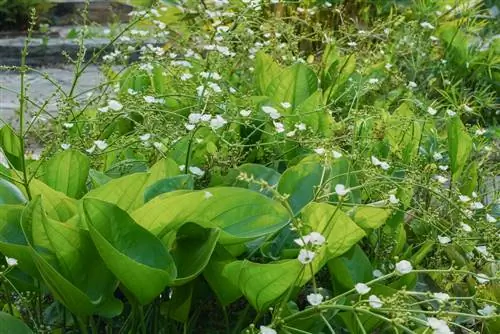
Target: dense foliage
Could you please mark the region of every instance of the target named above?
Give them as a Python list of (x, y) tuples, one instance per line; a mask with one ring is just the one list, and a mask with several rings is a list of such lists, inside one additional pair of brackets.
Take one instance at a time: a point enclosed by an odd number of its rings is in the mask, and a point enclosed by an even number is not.
[[(241, 0), (164, 3), (133, 12), (129, 26), (111, 29), (113, 51), (103, 50), (86, 63), (81, 30), (82, 49), (75, 63), (75, 83), (69, 91), (58, 90), (59, 115), (45, 114), (45, 103), (27, 120), (29, 99), (21, 91), (20, 130), (4, 125), (0, 131), (0, 145), (4, 153), (0, 171), (0, 251), (6, 258), (0, 277), (3, 288), (1, 326), (25, 332), (48, 332), (61, 328), (65, 332), (202, 333), (496, 333), (500, 332), (498, 269), (500, 204), (498, 200), (498, 93), (500, 49), (495, 11), (481, 2), (435, 1), (354, 3)], [(92, 91), (76, 94), (76, 83), (89, 64), (100, 61), (108, 80)], [(34, 135), (43, 146), (42, 153), (29, 153), (24, 140)], [(21, 74), (31, 70), (22, 65)]]

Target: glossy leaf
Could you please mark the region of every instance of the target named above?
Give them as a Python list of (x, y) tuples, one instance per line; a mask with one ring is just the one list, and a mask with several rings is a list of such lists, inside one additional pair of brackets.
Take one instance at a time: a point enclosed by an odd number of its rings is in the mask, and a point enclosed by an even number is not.
[(0, 204), (22, 204), (26, 203), (26, 199), (24, 195), (21, 190), (12, 183), (4, 179), (0, 178)]
[(376, 229), (383, 225), (391, 215), (392, 211), (391, 209), (377, 207), (367, 206), (360, 206), (353, 209), (352, 218), (357, 225), (366, 230), (372, 229)]
[(451, 168), (453, 180), (457, 180), (460, 176), (464, 167), (466, 164), (469, 156), (472, 149), (472, 139), (466, 131), (464, 126), (459, 117), (453, 117), (448, 120), (448, 148)]
[(191, 191), (194, 187), (194, 179), (192, 175), (187, 175), (183, 174), (160, 180), (154, 183), (145, 189), (144, 196), (144, 203), (148, 202), (152, 199), (161, 194), (177, 190), (186, 189)]
[(73, 198), (80, 198), (86, 191), (86, 183), (90, 167), (90, 162), (87, 156), (75, 150), (67, 150), (54, 155), (44, 166), (44, 172), (42, 180), (53, 189), (61, 192)]
[(339, 257), (333, 259), (328, 262), (328, 268), (333, 282), (333, 286), (338, 294), (345, 291), (353, 288), (356, 283), (363, 283), (373, 279), (372, 266), (369, 259), (362, 249), (357, 245)]
[[(274, 195), (269, 190), (261, 187), (258, 183), (263, 181), (271, 186), (275, 186), (278, 182), (281, 175), (275, 170), (262, 165), (256, 164), (244, 164), (232, 170), (231, 170), (224, 180), (224, 185), (236, 187), (247, 188), (254, 191), (259, 192), (271, 198)], [(247, 177), (251, 178), (256, 182), (248, 182), (238, 179), (238, 178), (241, 173), (247, 174)]]
[(0, 147), (7, 158), (14, 168), (21, 171), (22, 164), (21, 160), (22, 158), (22, 154), (21, 143), (18, 136), (16, 135), (11, 127), (6, 125), (0, 128)]
[(0, 333), (11, 334), (32, 334), (33, 332), (23, 321), (7, 313), (0, 311)]
[(256, 56), (255, 73), (255, 77), (256, 85), (259, 90), (261, 94), (265, 94), (269, 85), (275, 77), (277, 77), (282, 70), (278, 64), (274, 61), (272, 57), (262, 52), (258, 52)]
[(150, 302), (162, 292), (165, 287), (175, 279), (177, 272), (173, 259), (160, 241), (156, 237), (140, 226), (124, 211), (115, 205), (97, 199), (84, 199), (83, 204), (83, 209), (86, 221), (90, 231), (90, 235), (100, 255), (108, 267), (140, 304), (146, 304)]
[(65, 221), (71, 218), (75, 215), (77, 211), (76, 206), (76, 202), (74, 199), (70, 198), (61, 192), (59, 192), (51, 188), (44, 183), (36, 179), (32, 179), (30, 183), (30, 190), (33, 198), (39, 195), (43, 196), (44, 200), (44, 209), (46, 210), (48, 217), (49, 217), (58, 221)]

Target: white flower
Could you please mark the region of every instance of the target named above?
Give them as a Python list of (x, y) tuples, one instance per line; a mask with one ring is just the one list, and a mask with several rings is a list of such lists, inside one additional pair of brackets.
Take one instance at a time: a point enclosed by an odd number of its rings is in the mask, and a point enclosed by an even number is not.
[(248, 117), (251, 113), (251, 110), (241, 110), (240, 113), (240, 115), (244, 117)]
[(146, 141), (150, 139), (151, 138), (151, 134), (149, 133), (145, 133), (147, 134), (140, 135), (139, 138), (142, 141)]
[(350, 189), (345, 187), (343, 184), (337, 184), (335, 187), (335, 191), (338, 196), (343, 196), (347, 195), (350, 191)]
[(433, 293), (434, 298), (441, 302), (447, 302), (450, 298), (450, 296), (448, 294), (439, 292), (437, 293)]
[(399, 199), (393, 194), (390, 194), (389, 197), (389, 202), (392, 204), (397, 204), (399, 203)]
[(277, 334), (276, 330), (273, 329), (273, 328), (265, 326), (260, 326), (260, 328), (259, 329), (261, 334)]
[(390, 165), (386, 162), (380, 161), (377, 157), (373, 156), (371, 156), (371, 161), (373, 165), (378, 166), (384, 170), (388, 170), (390, 167)]
[(433, 116), (437, 114), (438, 111), (430, 106), (427, 108), (427, 112), (431, 115)]
[(222, 116), (218, 115), (215, 116), (215, 117), (210, 120), (210, 127), (214, 130), (216, 130), (224, 126), (227, 122)]
[(98, 111), (102, 113), (104, 113), (108, 112), (109, 108), (110, 107), (106, 106), (104, 107), (98, 108)]
[(407, 86), (412, 89), (417, 88), (418, 85), (414, 82), (413, 81), (409, 81)]
[(94, 143), (98, 149), (103, 150), (105, 150), (108, 146), (108, 144), (103, 140), (97, 140), (95, 141), (94, 142)]
[(456, 115), (456, 112), (453, 111), (449, 109), (447, 109), (446, 112), (448, 116), (452, 117)]
[(438, 167), (441, 171), (445, 171), (448, 170), (448, 166), (446, 165), (439, 165)]
[(326, 153), (324, 152), (326, 152), (324, 148), (318, 148), (314, 149), (314, 152), (318, 154), (318, 155), (322, 155)]
[(203, 170), (198, 167), (192, 166), (191, 165), (188, 169), (191, 173), (197, 176), (201, 177), (206, 173)]
[(436, 334), (453, 334), (453, 333), (449, 328), (446, 322), (446, 321), (435, 318), (429, 317), (431, 318), (427, 318), (427, 323), (430, 328), (434, 330), (433, 333)]
[(13, 258), (12, 258), (5, 256), (6, 261), (8, 266), (16, 266), (18, 263), (17, 259)]
[(267, 114), (273, 119), (277, 119), (281, 117), (280, 113), (274, 108), (270, 106), (264, 106), (261, 108), (263, 112)]
[(467, 233), (472, 231), (472, 229), (469, 225), (462, 222), (461, 225), (462, 229), (466, 232), (467, 232)]
[(275, 125), (275, 130), (277, 133), (281, 133), (285, 131), (284, 124), (280, 122), (277, 122), (273, 121), (274, 127)]
[(388, 70), (390, 70), (391, 69), (393, 65), (389, 63), (386, 63), (385, 65), (385, 69)]
[(296, 130), (292, 130), (294, 131), (290, 131), (286, 133), (287, 138), (288, 137), (292, 137), (295, 136), (296, 132)]
[(434, 177), (439, 183), (443, 184), (447, 182), (449, 180), (445, 177), (440, 175), (435, 175)]
[(478, 310), (478, 313), (484, 316), (488, 316), (492, 315), (496, 311), (496, 307), (492, 306), (493, 305), (486, 304), (484, 308)]
[(127, 91), (128, 94), (133, 96), (138, 94), (138, 92), (130, 88), (128, 88)]
[(311, 262), (314, 258), (316, 254), (312, 251), (305, 249), (301, 249), (298, 256), (298, 260), (303, 264), (307, 264)]
[(156, 98), (152, 96), (144, 96), (143, 98), (145, 102), (149, 104), (154, 103), (156, 102)]
[(496, 218), (489, 214), (486, 214), (486, 219), (488, 223), (494, 223), (496, 222)]
[(205, 199), (209, 199), (209, 198), (213, 197), (213, 194), (208, 191), (204, 191), (204, 197)]
[(486, 133), (488, 131), (485, 129), (480, 128), (475, 131), (475, 135), (480, 136)]
[(305, 131), (307, 127), (306, 128), (306, 124), (302, 123), (297, 123), (296, 125), (295, 123), (295, 128), (300, 131)]
[(401, 262), (396, 263), (395, 269), (398, 274), (402, 275), (407, 274), (411, 272), (413, 268), (410, 262), (406, 260), (399, 261)]
[(342, 153), (339, 152), (335, 150), (332, 151), (333, 158), (336, 158), (337, 159), (342, 157)]
[(194, 76), (190, 73), (183, 73), (180, 77), (181, 80), (184, 81), (191, 79)]
[(383, 302), (375, 295), (370, 295), (368, 299), (369, 303), (369, 305), (373, 308), (381, 308), (383, 306)]
[(483, 246), (476, 246), (475, 249), (480, 253), (486, 256), (490, 255), (489, 254), (489, 253), (486, 246), (482, 245)]
[(426, 21), (422, 22), (421, 21), (420, 25), (422, 28), (427, 29), (435, 29), (435, 27), (431, 24), (428, 22), (424, 22)]
[(319, 305), (322, 303), (324, 296), (318, 293), (312, 293), (306, 296), (307, 300), (308, 301), (310, 305), (315, 306)]
[(356, 47), (357, 45), (357, 43), (355, 42), (348, 42), (347, 45), (351, 47)]
[(196, 127), (195, 124), (191, 124), (185, 123), (184, 125), (187, 130), (190, 131), (191, 131)]
[(441, 160), (442, 158), (443, 160), (443, 157), (441, 153), (437, 152), (436, 151), (433, 155), (433, 159), (437, 161)]
[(302, 247), (309, 243), (310, 239), (309, 235), (306, 235), (299, 238), (294, 239), (294, 242), (301, 247)]
[(283, 102), (281, 103), (280, 103), (283, 108), (287, 109), (291, 107), (291, 104), (288, 102)]
[(64, 150), (66, 150), (70, 148), (71, 146), (71, 144), (66, 143), (62, 143), (64, 144), (61, 144), (61, 148)]
[(164, 147), (163, 143), (159, 142), (154, 142), (153, 145), (156, 149), (161, 151)]
[(463, 106), (464, 111), (468, 112), (472, 112), (473, 110), (473, 108), (465, 104)]
[(374, 271), (373, 269), (372, 275), (376, 278), (383, 276), (382, 270), (381, 272), (379, 269), (375, 269)]
[(476, 280), (481, 284), (483, 284), (489, 282), (489, 280), (488, 276), (482, 273), (480, 273), (476, 275)]
[(96, 147), (95, 143), (93, 146), (88, 149), (86, 149), (86, 153), (87, 151), (90, 155), (91, 154), (95, 151)]
[(470, 197), (469, 197), (465, 195), (460, 195), (458, 196), (460, 201), (464, 203), (468, 202), (469, 200), (470, 202)]
[(484, 205), (480, 202), (473, 202), (470, 207), (473, 210), (483, 209), (484, 207)]
[(312, 245), (319, 246), (320, 246), (326, 242), (324, 241), (326, 241), (324, 236), (318, 232), (312, 232), (308, 235), (309, 237), (309, 241)]
[(375, 78), (370, 78), (368, 81), (369, 84), (377, 84), (379, 81), (379, 79)]
[(72, 123), (63, 123), (63, 127), (69, 129), (73, 127), (75, 125)]
[(369, 292), (372, 289), (369, 286), (363, 283), (357, 283), (355, 286), (355, 290), (356, 290), (358, 294), (363, 295)]
[(451, 239), (449, 237), (445, 236), (438, 236), (438, 240), (440, 244), (447, 244), (451, 242)]
[(123, 105), (117, 101), (115, 100), (109, 100), (108, 102), (108, 106), (111, 110), (116, 111), (120, 111), (123, 107)]

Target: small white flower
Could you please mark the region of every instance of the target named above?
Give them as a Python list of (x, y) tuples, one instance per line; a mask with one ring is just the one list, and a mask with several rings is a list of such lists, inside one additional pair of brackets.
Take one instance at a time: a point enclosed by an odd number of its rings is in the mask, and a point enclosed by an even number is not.
[(357, 283), (355, 286), (355, 290), (356, 290), (358, 294), (363, 295), (369, 292), (372, 289), (369, 286), (363, 283)]
[(299, 238), (294, 239), (294, 242), (301, 247), (303, 247), (310, 242), (310, 236), (308, 235), (306, 235)]
[(156, 98), (152, 96), (144, 96), (143, 98), (146, 103), (151, 104), (156, 102)]
[(476, 246), (475, 248), (477, 251), (485, 256), (488, 256), (489, 254), (489, 253), (486, 246), (482, 245), (483, 246)]
[(357, 43), (355, 42), (348, 42), (347, 45), (351, 47), (356, 47), (357, 45)]
[(86, 149), (86, 153), (87, 151), (90, 155), (91, 154), (95, 151), (96, 147), (95, 143), (93, 146), (88, 149)]
[(141, 141), (147, 141), (151, 138), (151, 134), (150, 133), (146, 133), (147, 134), (140, 135), (139, 138)]
[(445, 171), (448, 170), (449, 167), (446, 165), (439, 165), (438, 167), (441, 171)]
[(305, 131), (307, 127), (306, 124), (302, 123), (297, 123), (296, 125), (295, 123), (295, 128), (300, 131)]
[(312, 232), (308, 235), (309, 237), (309, 241), (312, 245), (319, 246), (320, 246), (324, 244), (326, 240), (324, 236), (321, 233), (317, 232)]
[(13, 267), (11, 266), (16, 266), (18, 264), (18, 260), (14, 258), (12, 258), (5, 256), (6, 261), (8, 266)]
[(430, 328), (434, 330), (433, 333), (438, 334), (454, 334), (450, 330), (446, 322), (446, 321), (431, 317), (427, 318), (427, 323)]
[(388, 70), (389, 70), (394, 66), (392, 64), (388, 63), (385, 64), (385, 69)]
[(487, 132), (487, 130), (482, 128), (480, 128), (476, 130), (475, 133), (476, 136), (481, 136)]
[(484, 316), (489, 316), (495, 313), (496, 309), (497, 308), (491, 305), (487, 304), (486, 304), (484, 308), (478, 310), (478, 313)]
[(186, 123), (184, 124), (185, 128), (189, 131), (191, 131), (197, 126), (194, 124), (190, 124)]
[(472, 229), (469, 225), (462, 222), (461, 225), (462, 229), (466, 232), (468, 233), (472, 231)]
[(198, 167), (194, 166), (190, 166), (188, 169), (191, 173), (197, 176), (201, 177), (206, 173), (203, 170)]
[(240, 114), (242, 117), (247, 117), (251, 114), (251, 110), (242, 110), (241, 109)]
[(259, 329), (261, 334), (277, 334), (276, 330), (273, 329), (273, 328), (265, 326), (260, 326), (260, 328)]
[(281, 103), (280, 103), (283, 108), (286, 109), (290, 108), (292, 105), (288, 102), (283, 102)]
[(399, 261), (401, 262), (396, 263), (395, 269), (398, 274), (403, 275), (410, 273), (413, 269), (413, 268), (410, 262), (406, 260)]
[(307, 264), (311, 262), (314, 258), (316, 254), (312, 251), (305, 249), (301, 249), (298, 256), (298, 260), (303, 264)]
[(105, 113), (109, 111), (109, 107), (107, 106), (103, 107), (98, 108), (98, 111), (102, 113)]
[(338, 196), (343, 196), (347, 195), (350, 191), (350, 189), (345, 187), (343, 184), (337, 184), (335, 187), (335, 191)]
[(94, 143), (98, 149), (103, 150), (105, 150), (108, 146), (108, 144), (103, 140), (97, 140), (95, 141), (94, 142)]
[(453, 111), (449, 109), (447, 109), (446, 112), (448, 116), (452, 117), (456, 115), (456, 112)]
[(470, 197), (469, 197), (465, 195), (459, 195), (459, 200), (464, 203), (465, 203), (470, 201)]
[(108, 106), (111, 110), (116, 111), (120, 111), (123, 107), (123, 105), (117, 101), (115, 100), (109, 100), (108, 102)]
[(277, 133), (281, 133), (285, 131), (284, 124), (280, 122), (277, 122), (273, 121), (274, 127), (275, 125), (275, 130)]
[(159, 142), (154, 142), (153, 145), (156, 149), (161, 151), (161, 149), (162, 151), (164, 147), (163, 143)]
[(418, 85), (414, 82), (413, 81), (409, 81), (407, 86), (409, 86), (407, 87), (413, 89), (417, 88)]
[(210, 120), (210, 127), (214, 130), (216, 130), (224, 126), (228, 122), (220, 115), (216, 115), (215, 117)]
[(427, 29), (435, 29), (435, 27), (431, 24), (428, 22), (424, 22), (426, 21), (422, 22), (421, 21), (420, 25), (422, 28)]
[(489, 282), (489, 280), (488, 276), (482, 273), (480, 273), (476, 275), (476, 280), (481, 284), (483, 284)]
[(373, 85), (378, 83), (379, 81), (379, 79), (375, 78), (370, 78), (368, 81), (369, 84), (373, 84)]
[(322, 303), (324, 296), (318, 293), (312, 293), (306, 296), (307, 300), (308, 301), (310, 305), (315, 306), (319, 305)]
[(324, 148), (318, 148), (314, 149), (314, 152), (318, 154), (319, 155), (324, 155), (326, 151)]
[(375, 295), (370, 295), (368, 299), (369, 303), (369, 305), (373, 308), (381, 308), (383, 306), (383, 302)]
[(134, 96), (138, 94), (139, 93), (131, 88), (128, 88), (127, 91), (128, 94)]
[(375, 269), (374, 271), (373, 269), (372, 275), (376, 278), (383, 276), (382, 270), (381, 272), (379, 269)]
[(388, 170), (390, 167), (390, 165), (386, 162), (381, 162), (380, 167), (384, 170)]
[(434, 177), (439, 183), (443, 184), (447, 182), (449, 180), (445, 177), (440, 175), (435, 175)]
[(397, 204), (399, 203), (399, 199), (393, 194), (390, 194), (389, 197), (389, 202), (392, 204)]
[(63, 123), (63, 127), (69, 129), (73, 127), (74, 125), (74, 123)]
[(442, 158), (443, 160), (443, 157), (441, 153), (437, 152), (436, 151), (433, 155), (433, 159), (437, 161), (441, 160)]
[(472, 108), (469, 106), (465, 104), (463, 106), (464, 111), (468, 112), (470, 112), (468, 113), (473, 112), (473, 108)]
[(333, 158), (337, 159), (342, 157), (342, 153), (335, 150), (333, 150), (332, 153)]
[(430, 106), (427, 108), (427, 112), (431, 115), (433, 116), (437, 114), (438, 111)]
[(208, 191), (204, 191), (204, 198), (206, 199), (208, 199), (214, 196), (213, 195), (212, 193)]
[(281, 117), (280, 113), (274, 108), (270, 106), (264, 106), (261, 108), (263, 112), (269, 115), (273, 120), (277, 119)]
[(188, 73), (183, 73), (180, 77), (180, 78), (182, 81), (186, 81), (192, 78), (193, 76), (192, 74), (187, 72)]
[(450, 238), (446, 236), (438, 236), (438, 240), (440, 244), (447, 244), (451, 242), (451, 238)]
[(380, 161), (377, 157), (373, 156), (371, 156), (371, 161), (374, 166), (378, 166), (384, 170), (388, 170), (390, 167), (390, 165), (386, 162)]
[(286, 133), (287, 138), (288, 137), (292, 137), (295, 136), (296, 132), (296, 130), (292, 130), (294, 131), (290, 131)]
[(489, 214), (486, 214), (486, 221), (489, 223), (494, 223), (496, 222), (496, 218)]
[(480, 202), (476, 202), (478, 201), (474, 202), (473, 202), (470, 207), (472, 210), (476, 210), (483, 209), (484, 207), (484, 205)]
[(450, 296), (448, 294), (439, 292), (437, 293), (433, 293), (434, 298), (441, 302), (447, 302), (450, 298)]
[(64, 144), (61, 144), (61, 148), (64, 150), (66, 150), (70, 148), (71, 146), (71, 144), (66, 143), (62, 143)]

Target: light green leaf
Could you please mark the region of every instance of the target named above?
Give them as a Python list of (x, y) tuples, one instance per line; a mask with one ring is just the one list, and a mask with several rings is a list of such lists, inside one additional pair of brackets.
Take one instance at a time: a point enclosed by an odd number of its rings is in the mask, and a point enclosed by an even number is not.
[(356, 224), (365, 230), (376, 229), (383, 225), (391, 215), (392, 211), (391, 209), (385, 208), (366, 206), (358, 206), (352, 210), (351, 215), (352, 218)]
[(258, 52), (256, 56), (255, 77), (256, 85), (260, 92), (260, 94), (265, 94), (269, 85), (275, 77), (277, 77), (282, 70), (278, 64), (274, 62), (272, 57), (262, 52)]
[(23, 204), (27, 201), (24, 195), (20, 189), (10, 182), (4, 179), (0, 178), (0, 204)]
[[(272, 192), (267, 189), (261, 187), (258, 183), (264, 181), (271, 186), (275, 186), (278, 182), (281, 175), (275, 170), (262, 165), (256, 164), (244, 164), (231, 170), (228, 175), (224, 179), (224, 185), (236, 187), (247, 188), (254, 191), (259, 192), (269, 197), (273, 196)], [(238, 178), (241, 173), (245, 173), (249, 178), (251, 178), (256, 182), (248, 182), (238, 179)]]
[(126, 288), (137, 300), (142, 305), (149, 303), (163, 291), (165, 287), (175, 279), (177, 272), (173, 259), (160, 241), (156, 237), (140, 226), (124, 211), (115, 205), (110, 203), (94, 199), (83, 199), (83, 208), (85, 219), (92, 239), (100, 255), (108, 267)]
[(77, 212), (76, 205), (76, 201), (62, 193), (51, 188), (44, 183), (36, 179), (32, 179), (29, 186), (33, 198), (39, 195), (43, 196), (44, 200), (44, 209), (46, 210), (48, 217), (49, 217), (58, 221), (66, 221), (74, 216)]
[(0, 147), (7, 158), (12, 165), (16, 170), (22, 170), (22, 154), (21, 143), (18, 136), (14, 132), (14, 131), (9, 125), (5, 125), (0, 128)]
[(460, 176), (472, 150), (472, 139), (467, 132), (459, 117), (453, 117), (448, 120), (448, 148), (451, 165), (452, 178), (456, 181)]
[(359, 245), (356, 245), (341, 256), (333, 259), (328, 262), (328, 268), (333, 282), (332, 286), (335, 288), (336, 293), (340, 293), (353, 288), (356, 283), (361, 283), (369, 281), (373, 279), (372, 269), (373, 269), (369, 259)]
[(148, 202), (155, 197), (162, 194), (177, 190), (186, 189), (191, 191), (194, 187), (194, 179), (192, 175), (182, 174), (184, 175), (178, 175), (168, 178), (163, 179), (156, 182), (150, 186), (145, 189), (144, 196), (144, 203)]
[(53, 189), (61, 192), (73, 198), (80, 198), (86, 191), (86, 183), (90, 167), (90, 162), (87, 156), (75, 150), (66, 150), (55, 155), (43, 166), (44, 172), (42, 180)]

